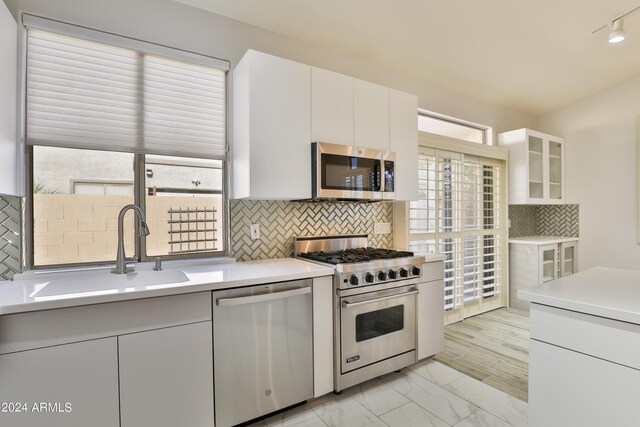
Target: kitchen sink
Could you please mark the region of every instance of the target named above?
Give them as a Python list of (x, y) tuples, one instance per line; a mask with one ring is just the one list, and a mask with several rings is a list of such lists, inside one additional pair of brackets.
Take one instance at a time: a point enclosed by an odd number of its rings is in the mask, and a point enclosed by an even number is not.
[(132, 288), (131, 290), (142, 289), (150, 286), (165, 285), (176, 283), (182, 283), (188, 281), (188, 278), (184, 272), (179, 270), (167, 270), (165, 271), (151, 271), (133, 272), (126, 274), (121, 274), (117, 275), (113, 274), (94, 276), (89, 275), (78, 277), (56, 279), (49, 282), (43, 287), (32, 294), (33, 297), (48, 297), (60, 295), (78, 294), (78, 296), (88, 293), (95, 294), (124, 292)]

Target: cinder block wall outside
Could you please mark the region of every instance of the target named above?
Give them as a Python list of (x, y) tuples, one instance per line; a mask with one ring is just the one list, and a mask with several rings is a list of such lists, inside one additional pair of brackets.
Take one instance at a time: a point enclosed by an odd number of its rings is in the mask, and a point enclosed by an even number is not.
[[(117, 246), (117, 218), (122, 206), (133, 202), (132, 196), (105, 195), (107, 196), (51, 194), (34, 194), (34, 265), (44, 265), (115, 260)], [(216, 208), (216, 228), (220, 230), (222, 223), (221, 199), (209, 197), (171, 196), (167, 197), (147, 197), (146, 217), (151, 233), (147, 238), (147, 254), (151, 256), (165, 254), (169, 251), (169, 220), (168, 208)], [(134, 247), (133, 236), (133, 213), (129, 212), (125, 218), (124, 229), (125, 251), (128, 257), (133, 254)], [(192, 233), (183, 236), (190, 239), (210, 237), (211, 233)], [(223, 242), (219, 231), (216, 231), (217, 246), (221, 251)]]

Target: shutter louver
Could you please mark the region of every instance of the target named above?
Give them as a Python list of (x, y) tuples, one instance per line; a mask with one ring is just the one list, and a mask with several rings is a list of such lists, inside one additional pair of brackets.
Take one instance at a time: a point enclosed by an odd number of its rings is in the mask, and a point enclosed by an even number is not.
[(444, 310), (459, 309), (468, 304), (496, 296), (501, 294), (500, 231), (501, 224), (500, 201), (500, 176), (502, 169), (502, 163), (490, 159), (421, 147), (419, 158), (419, 181), (420, 201), (410, 202), (409, 215), (410, 250), (419, 253), (436, 252), (446, 256), (444, 263)]
[(28, 144), (172, 155), (218, 159), (224, 159), (226, 154), (226, 74), (224, 70), (156, 56), (133, 50), (29, 28), (27, 43), (27, 65), (26, 138)]

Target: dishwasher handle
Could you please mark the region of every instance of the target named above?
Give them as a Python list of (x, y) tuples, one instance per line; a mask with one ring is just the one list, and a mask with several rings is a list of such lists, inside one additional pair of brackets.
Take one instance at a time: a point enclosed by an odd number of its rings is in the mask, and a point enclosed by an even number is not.
[(289, 290), (242, 297), (230, 298), (222, 298), (216, 299), (216, 305), (221, 307), (226, 306), (231, 306), (251, 304), (269, 301), (303, 295), (310, 294), (311, 292), (311, 286)]
[(416, 289), (408, 292), (370, 299), (362, 301), (351, 303), (347, 301), (343, 301), (342, 305), (346, 309), (348, 309), (360, 306), (378, 302), (405, 296), (417, 295), (420, 292)]

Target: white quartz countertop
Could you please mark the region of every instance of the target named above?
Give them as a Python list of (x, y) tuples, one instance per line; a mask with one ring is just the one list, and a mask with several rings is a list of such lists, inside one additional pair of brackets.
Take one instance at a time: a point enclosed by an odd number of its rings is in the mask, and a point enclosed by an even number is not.
[(594, 267), (560, 279), (519, 291), (518, 298), (535, 303), (555, 307), (632, 323), (640, 325), (640, 271), (600, 267)]
[(580, 239), (576, 237), (569, 237), (547, 236), (527, 236), (525, 237), (508, 238), (508, 243), (537, 245), (554, 244), (566, 242), (577, 241)]
[[(292, 258), (238, 262), (195, 264), (166, 267), (162, 274), (171, 279), (175, 277), (176, 283), (154, 283), (156, 276), (149, 266), (142, 265), (136, 268), (136, 272), (126, 275), (115, 275), (104, 269), (94, 271), (69, 274), (60, 273), (52, 274), (34, 274), (26, 278), (0, 283), (0, 315), (127, 300), (205, 291), (333, 275), (335, 269), (324, 266)], [(142, 283), (136, 283), (136, 273), (139, 279), (144, 276)]]

